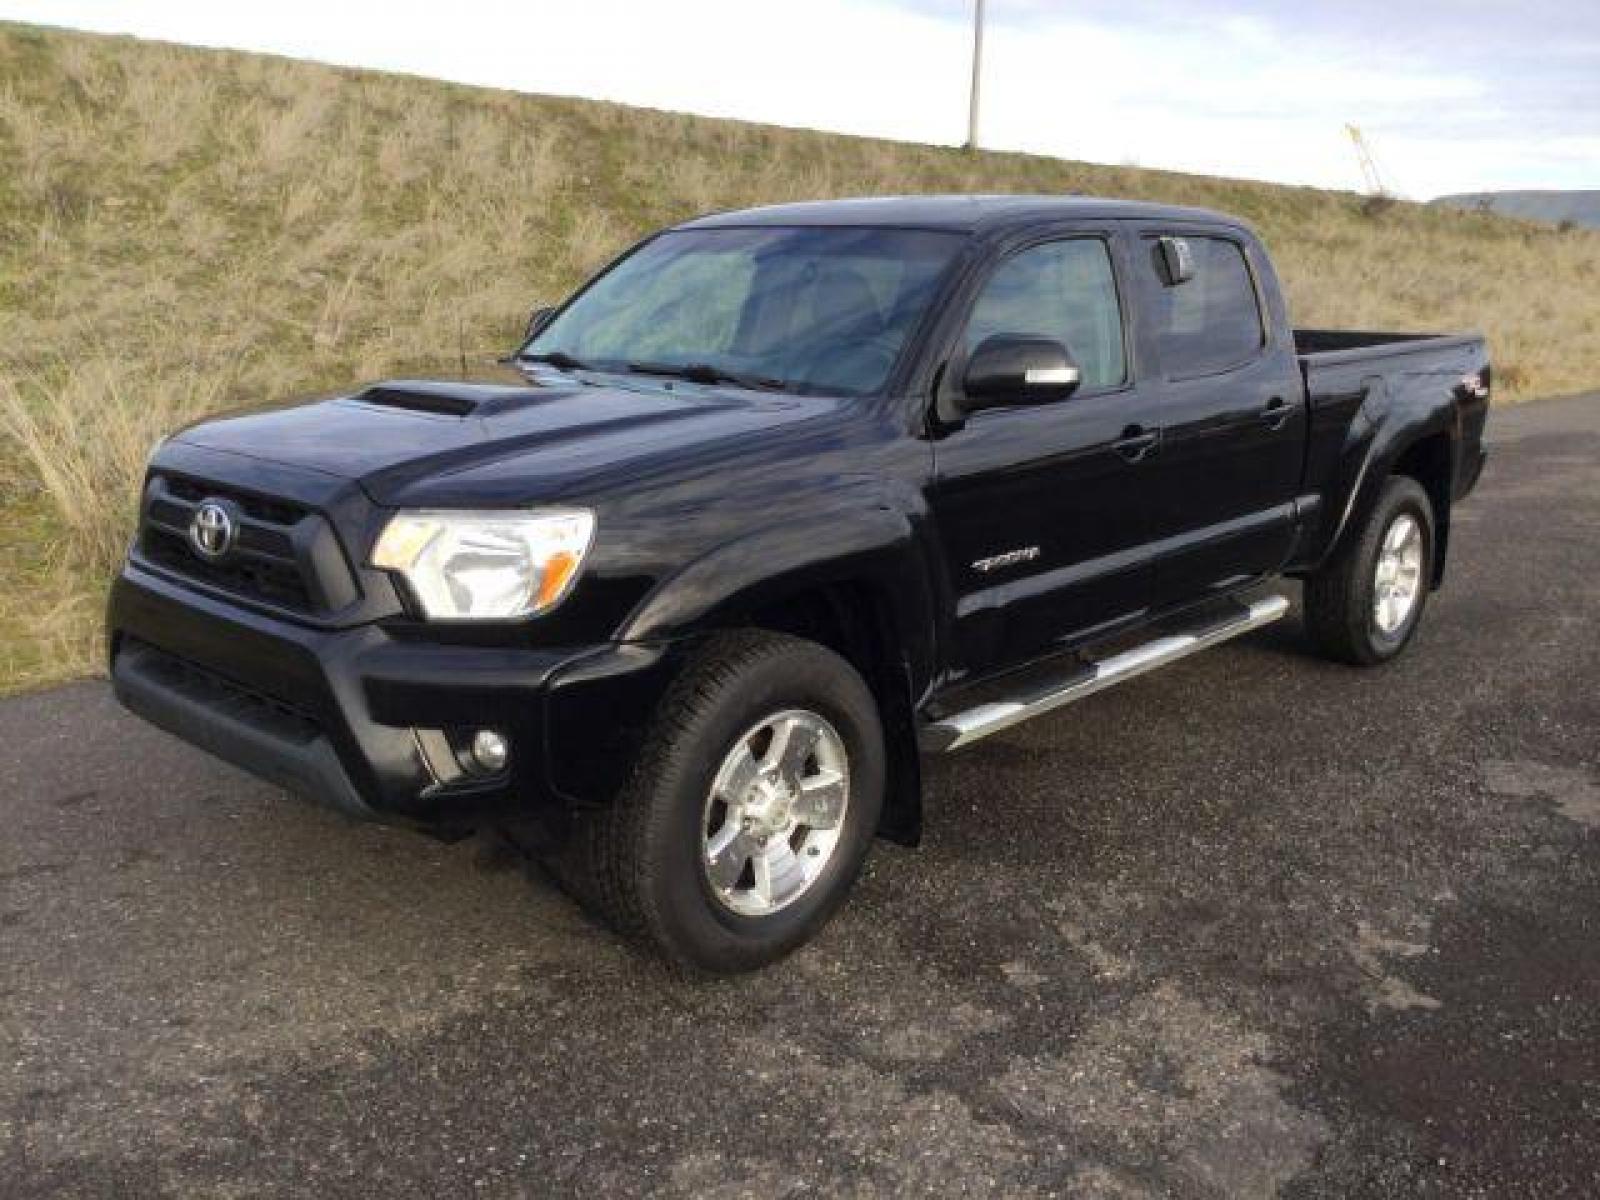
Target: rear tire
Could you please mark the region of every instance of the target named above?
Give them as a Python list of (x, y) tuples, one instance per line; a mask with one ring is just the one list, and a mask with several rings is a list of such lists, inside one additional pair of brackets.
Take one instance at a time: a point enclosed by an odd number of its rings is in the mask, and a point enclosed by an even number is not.
[(1409, 645), (1420, 623), (1431, 586), (1435, 536), (1434, 511), (1426, 492), (1413, 478), (1391, 476), (1361, 529), (1317, 572), (1305, 579), (1304, 618), (1307, 631), (1318, 652), (1331, 659), (1356, 665), (1374, 665), (1394, 659)]
[(819, 644), (763, 631), (741, 631), (713, 636), (667, 691), (628, 783), (610, 807), (577, 813), (571, 837), (547, 862), (561, 882), (597, 915), (624, 934), (647, 942), (675, 965), (716, 973), (750, 971), (784, 956), (816, 934), (842, 902), (860, 871), (877, 827), (884, 795), (885, 755), (881, 724), (871, 691), (848, 662)]

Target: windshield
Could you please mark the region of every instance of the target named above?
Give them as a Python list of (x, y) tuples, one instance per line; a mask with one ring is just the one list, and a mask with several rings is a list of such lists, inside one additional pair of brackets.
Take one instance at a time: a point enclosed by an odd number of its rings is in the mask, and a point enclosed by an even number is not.
[(804, 392), (863, 395), (882, 389), (911, 332), (928, 307), (941, 275), (963, 245), (960, 234), (876, 228), (769, 227), (670, 231), (650, 241), (595, 282), (523, 347), (520, 358), (543, 357), (559, 366), (684, 375), (709, 382), (725, 379)]

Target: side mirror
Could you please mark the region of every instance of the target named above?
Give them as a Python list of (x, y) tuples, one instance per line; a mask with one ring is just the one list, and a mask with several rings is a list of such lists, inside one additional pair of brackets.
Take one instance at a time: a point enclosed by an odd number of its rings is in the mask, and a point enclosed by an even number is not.
[(1081, 370), (1062, 343), (1042, 336), (999, 334), (985, 339), (972, 353), (963, 372), (960, 406), (965, 413), (996, 407), (1047, 403), (1069, 397), (1081, 384)]
[(1155, 246), (1156, 267), (1159, 276), (1165, 286), (1172, 287), (1190, 281), (1194, 276), (1195, 271), (1193, 251), (1186, 239), (1165, 236), (1157, 239)]
[(533, 309), (529, 317), (525, 331), (524, 340), (530, 339), (539, 332), (554, 314), (556, 310), (554, 306), (541, 306)]

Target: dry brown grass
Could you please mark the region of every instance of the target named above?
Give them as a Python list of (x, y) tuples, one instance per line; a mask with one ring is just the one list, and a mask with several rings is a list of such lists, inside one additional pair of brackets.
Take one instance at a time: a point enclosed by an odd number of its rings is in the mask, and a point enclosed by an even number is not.
[(708, 209), (816, 196), (943, 191), (1083, 192), (1221, 207), (1253, 220), (1275, 251), (1299, 324), (1486, 331), (1507, 398), (1579, 390), (1600, 381), (1600, 236), (1406, 204), (1366, 213), (1358, 196), (1015, 155), (983, 154), (771, 128), (581, 101), (523, 96), (244, 55), (0, 25), (0, 455), (0, 688), (78, 674), (93, 664), (104, 582), (122, 551), (144, 453), (158, 432), (213, 408), (332, 388), (366, 378), (480, 365), (509, 346), (532, 304), (556, 299), (641, 232)]
[(12, 648), (11, 669), (15, 675), (51, 678), (93, 670), (98, 658), (98, 596), (85, 582), (103, 580), (123, 557), (147, 455), (156, 440), (176, 426), (215, 410), (228, 389), (228, 376), (192, 372), (154, 376), (130, 375), (118, 362), (101, 358), (79, 363), (62, 363), (47, 376), (28, 377), (20, 385), (0, 378), (0, 442), (10, 442), (10, 459), (31, 482), (53, 526), (52, 549), (35, 567), (35, 579), (24, 582), (21, 598), (8, 586), (0, 596), (0, 633), (15, 623), (50, 651), (26, 656), (34, 665), (26, 672), (15, 665), (23, 656)]

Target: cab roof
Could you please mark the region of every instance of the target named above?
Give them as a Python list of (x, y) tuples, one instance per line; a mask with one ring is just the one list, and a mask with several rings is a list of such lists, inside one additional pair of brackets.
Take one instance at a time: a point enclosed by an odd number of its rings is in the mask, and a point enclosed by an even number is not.
[(878, 227), (932, 229), (974, 233), (991, 232), (1038, 223), (1066, 220), (1147, 220), (1246, 227), (1242, 220), (1211, 210), (1096, 197), (1043, 195), (922, 195), (890, 197), (868, 197), (772, 205), (711, 214), (684, 223), (677, 228), (706, 228), (797, 225), (801, 226)]

